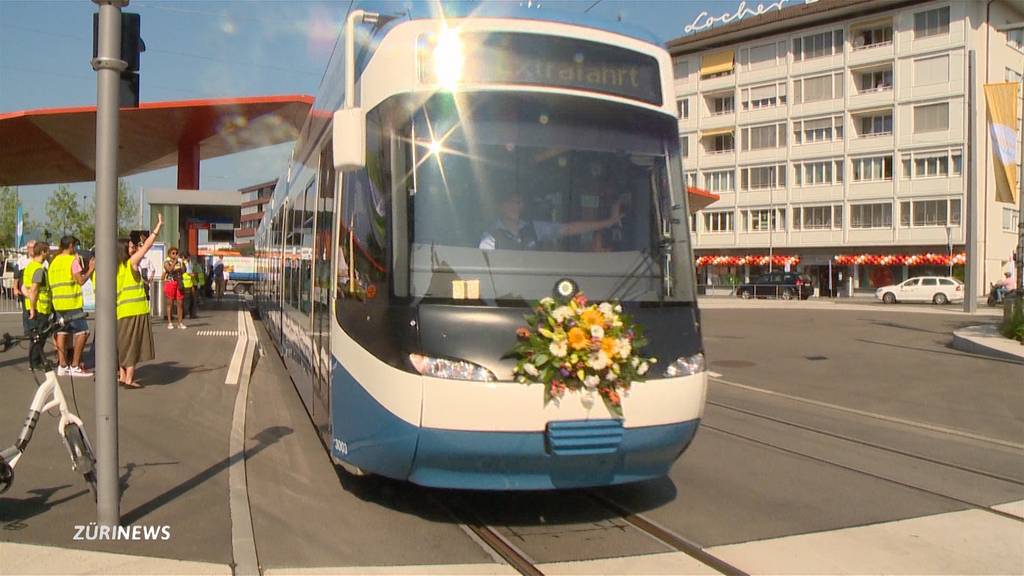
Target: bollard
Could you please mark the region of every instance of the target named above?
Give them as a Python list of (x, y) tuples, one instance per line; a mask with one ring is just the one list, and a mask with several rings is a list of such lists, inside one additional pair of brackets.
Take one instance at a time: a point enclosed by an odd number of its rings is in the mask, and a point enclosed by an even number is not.
[(151, 308), (151, 311), (156, 318), (161, 318), (164, 314), (165, 298), (162, 286), (162, 279), (154, 279), (151, 291), (151, 299), (154, 304)]

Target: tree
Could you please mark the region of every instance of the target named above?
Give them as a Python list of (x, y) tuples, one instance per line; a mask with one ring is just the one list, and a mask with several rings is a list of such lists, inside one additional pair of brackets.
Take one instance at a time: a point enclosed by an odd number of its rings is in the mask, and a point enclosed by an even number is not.
[[(126, 238), (137, 223), (138, 217), (138, 205), (133, 196), (133, 191), (125, 179), (119, 179), (118, 184), (118, 237)], [(97, 209), (95, 199), (93, 199), (87, 209), (86, 215), (93, 215), (83, 220), (79, 229), (79, 237), (84, 247), (92, 247), (95, 243), (95, 216)]]
[(47, 231), (58, 238), (69, 234), (80, 235), (82, 225), (88, 220), (93, 220), (93, 215), (85, 213), (79, 208), (77, 196), (65, 185), (60, 185), (51, 195), (46, 204), (46, 214), (48, 221)]
[[(0, 186), (0, 247), (16, 247), (17, 210), (19, 203), (17, 188)], [(30, 238), (34, 224), (31, 220), (28, 210), (22, 206), (23, 230), (22, 244)]]

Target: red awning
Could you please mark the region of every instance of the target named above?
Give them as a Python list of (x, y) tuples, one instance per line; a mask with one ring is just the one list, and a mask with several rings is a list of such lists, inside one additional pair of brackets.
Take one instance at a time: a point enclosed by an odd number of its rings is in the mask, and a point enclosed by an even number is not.
[(691, 186), (687, 188), (689, 203), (689, 209), (691, 213), (698, 211), (704, 208), (720, 199), (719, 195), (713, 193), (703, 189)]
[[(198, 145), (201, 160), (295, 140), (314, 99), (306, 95), (283, 95), (143, 103), (140, 107), (122, 109), (119, 118), (119, 175), (129, 175), (177, 165), (180, 145)], [(89, 181), (94, 180), (96, 110), (94, 106), (47, 109), (0, 113), (0, 142), (4, 143), (0, 156), (0, 185), (23, 185)]]

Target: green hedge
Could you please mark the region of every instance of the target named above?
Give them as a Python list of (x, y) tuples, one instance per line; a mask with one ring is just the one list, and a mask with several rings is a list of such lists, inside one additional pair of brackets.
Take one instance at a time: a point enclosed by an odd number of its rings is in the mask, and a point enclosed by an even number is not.
[(1018, 296), (1012, 300), (1013, 307), (1007, 319), (1002, 325), (1000, 330), (1002, 334), (1008, 338), (1017, 340), (1024, 344), (1024, 300), (1018, 291)]

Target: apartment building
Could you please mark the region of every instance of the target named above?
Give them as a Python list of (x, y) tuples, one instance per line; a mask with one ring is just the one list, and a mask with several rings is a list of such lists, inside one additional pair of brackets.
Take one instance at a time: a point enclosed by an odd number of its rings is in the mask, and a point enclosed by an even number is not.
[[(1016, 248), (1018, 207), (996, 201), (996, 172), (988, 129), (983, 84), (1008, 81), (1020, 84), (1024, 73), (1024, 0), (963, 1), (795, 0), (785, 8), (679, 38), (667, 43), (674, 60), (680, 132), (687, 183), (720, 195), (720, 200), (694, 214), (691, 222), (701, 281), (717, 284), (784, 267), (808, 273), (822, 290), (864, 291), (915, 275), (963, 271), (967, 217), (977, 218), (981, 286), (1002, 277)], [(977, 145), (977, 193), (973, 210), (968, 206), (969, 144)], [(976, 63), (973, 101), (967, 61), (973, 49)]]
[(251, 245), (260, 222), (264, 213), (264, 206), (270, 202), (277, 181), (276, 179), (238, 190), (241, 195), (241, 214), (239, 222), (239, 227), (235, 229), (234, 240), (234, 245)]

